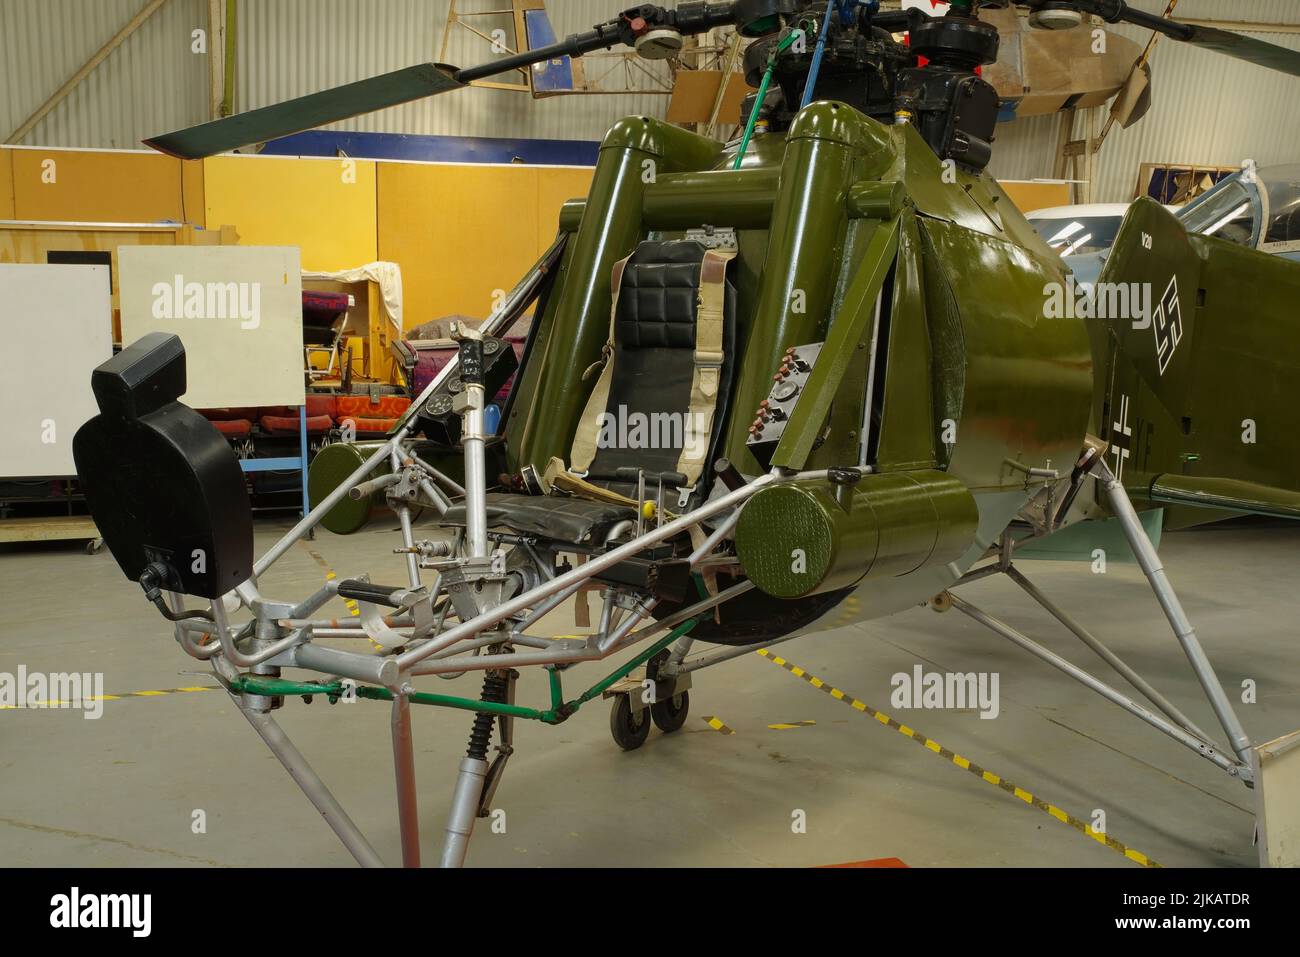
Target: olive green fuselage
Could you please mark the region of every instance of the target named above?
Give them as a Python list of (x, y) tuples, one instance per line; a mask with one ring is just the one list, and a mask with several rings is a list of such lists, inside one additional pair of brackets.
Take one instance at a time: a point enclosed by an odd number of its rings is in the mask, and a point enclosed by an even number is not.
[[(887, 127), (842, 104), (820, 101), (800, 112), (788, 133), (757, 136), (737, 170), (731, 149), (649, 118), (630, 118), (613, 127), (603, 144), (588, 198), (565, 206), (560, 226), (573, 233), (539, 326), (505, 432), (511, 468), (566, 458), (591, 384), (582, 375), (598, 359), (609, 332), (612, 266), (644, 239), (680, 239), (690, 227), (734, 228), (739, 249), (732, 276), (737, 292), (734, 390), (720, 448), (744, 475), (868, 464), (875, 471), (857, 486), (864, 502), (890, 499), (872, 490), (900, 471), (955, 481), (974, 502), (970, 512), (955, 504), (956, 525), (913, 531), (933, 543), (908, 548), (934, 561), (878, 562), (862, 543), (858, 575), (851, 547), (829, 580), (841, 595), (858, 586), (857, 618), (889, 614), (936, 594), (979, 557), (1040, 486), (1029, 470), (1069, 470), (1083, 445), (1093, 396), (1093, 357), (1083, 319), (1044, 319), (1044, 285), (1064, 281), (1064, 269), (990, 177), (943, 165), (910, 125)], [(827, 343), (777, 447), (757, 457), (747, 443), (749, 427), (788, 346)], [(799, 538), (820, 532), (792, 526), (785, 537), (750, 545), (769, 563), (812, 543)], [(858, 529), (846, 542), (880, 541)]]

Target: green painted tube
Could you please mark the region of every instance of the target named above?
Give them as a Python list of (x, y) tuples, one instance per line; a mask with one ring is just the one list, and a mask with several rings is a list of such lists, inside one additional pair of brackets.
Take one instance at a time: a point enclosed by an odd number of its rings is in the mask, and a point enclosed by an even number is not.
[(855, 184), (850, 188), (848, 196), (848, 207), (850, 215), (855, 218), (892, 219), (898, 216), (902, 209), (906, 191), (901, 182), (864, 181)]
[[(609, 687), (694, 628), (698, 620), (691, 618), (680, 624), (661, 639), (602, 679), (573, 701), (564, 704), (559, 674), (553, 668), (549, 672), (552, 707), (544, 711), (512, 704), (421, 692), (414, 692), (407, 697), (411, 703), (557, 723), (567, 718), (585, 703), (600, 695)], [(335, 681), (328, 684), (289, 681), (284, 679), (251, 675), (244, 675), (231, 683), (232, 691), (267, 697), (341, 696), (345, 690), (343, 682)], [(391, 701), (394, 694), (387, 688), (359, 684), (356, 689), (357, 698)]]
[(656, 654), (693, 629), (699, 620), (692, 617), (679, 625), (663, 638), (651, 645), (638, 655), (594, 685), (577, 698), (565, 704), (562, 710), (568, 714), (573, 712), (583, 704), (600, 695), (612, 685), (623, 678), (633, 670), (646, 662)]
[(648, 117), (632, 117), (619, 121), (605, 136), (562, 286), (556, 291), (557, 301), (545, 343), (537, 395), (547, 396), (547, 402), (532, 409), (519, 446), (519, 462), (543, 466), (553, 455), (567, 459), (576, 427), (592, 385), (582, 375), (598, 359), (609, 332), (612, 266), (631, 253), (644, 234), (642, 209), (644, 189), (659, 175), (710, 168), (723, 148), (716, 142)]
[(738, 228), (768, 228), (778, 184), (779, 170), (774, 167), (737, 171), (708, 171), (663, 175), (645, 189), (643, 204), (643, 215), (646, 228), (670, 230), (696, 227), (704, 224)]
[(551, 710), (554, 711), (563, 705), (563, 696), (562, 679), (558, 668), (554, 667), (547, 668), (551, 702)]
[(825, 101), (812, 104), (800, 112), (788, 132), (777, 192), (773, 205), (768, 245), (757, 300), (744, 353), (727, 444), (727, 457), (743, 471), (752, 474), (762, 471), (745, 444), (748, 425), (761, 400), (765, 398), (786, 347), (822, 340), (829, 319), (849, 214), (847, 200), (851, 186), (866, 175), (878, 175), (892, 160), (894, 147), (885, 128), (842, 103)]
[(572, 234), (577, 232), (586, 208), (586, 198), (575, 198), (567, 201), (562, 205), (559, 217), (559, 229), (564, 232)]
[[(329, 697), (341, 696), (346, 690), (342, 682), (337, 681), (329, 684), (306, 683), (251, 675), (246, 675), (231, 684), (233, 690), (249, 694), (270, 697), (300, 697), (322, 695)], [(545, 714), (539, 710), (511, 704), (420, 692), (416, 692), (407, 696), (411, 703), (537, 720), (542, 720)], [(391, 701), (394, 694), (387, 688), (359, 684), (356, 689), (357, 698)]]
[(743, 507), (736, 530), (736, 550), (746, 574), (759, 589), (775, 597), (793, 599), (848, 587), (865, 578), (899, 576), (954, 560), (973, 542), (979, 513), (973, 496), (961, 481), (936, 469), (867, 475), (856, 487), (838, 486), (826, 480), (773, 485), (755, 494)]
[[(415, 692), (408, 696), (411, 703), (443, 707), (474, 712), (516, 717), (534, 720), (541, 720), (544, 714), (539, 710), (511, 704), (421, 692)], [(379, 700), (392, 700), (392, 694), (388, 689), (363, 685), (357, 689), (357, 696)]]

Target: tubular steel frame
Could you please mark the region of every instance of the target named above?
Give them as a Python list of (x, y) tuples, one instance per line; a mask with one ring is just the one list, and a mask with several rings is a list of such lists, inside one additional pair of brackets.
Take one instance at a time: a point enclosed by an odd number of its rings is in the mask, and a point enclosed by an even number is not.
[[(290, 696), (383, 700), (391, 703), (390, 723), (403, 865), (420, 866), (420, 853), (411, 704), (444, 707), (495, 717), (500, 727), (497, 765), (471, 755), (460, 763), (440, 861), (443, 866), (462, 865), (475, 818), (484, 814), (510, 750), (511, 724), (516, 718), (558, 724), (659, 653), (686, 639), (702, 614), (754, 587), (748, 581), (734, 585), (658, 621), (651, 617), (659, 601), (606, 588), (599, 629), (584, 639), (543, 640), (527, 635), (527, 628), (607, 569), (655, 545), (700, 527), (703, 539), (688, 557), (691, 570), (711, 562), (715, 548), (734, 530), (738, 506), (768, 484), (826, 477), (826, 471), (765, 474), (676, 518), (659, 524), (563, 573), (556, 575), (527, 540), (520, 541), (538, 576), (538, 583), (452, 626), (443, 627), (452, 598), (442, 573), (453, 569), (472, 579), (489, 559), (483, 460), (482, 395), (472, 398), (462, 412), (467, 478), (462, 490), (410, 451), (416, 411), (459, 366), (454, 357), (425, 389), (388, 440), (255, 563), (253, 575), (233, 592), (254, 617), (239, 627), (230, 622), (229, 596), (210, 604), (211, 622), (191, 617), (175, 624), (175, 639), (189, 655), (208, 662), (241, 711), (360, 865), (381, 866), (382, 860), (271, 715), (279, 700)], [(295, 605), (263, 596), (257, 580), (339, 502), (359, 486), (392, 488), (409, 477), (442, 514), (449, 503), (434, 483), (464, 496), (467, 528), (444, 551), (426, 595), (421, 577), (421, 548), (414, 539), (409, 506), (397, 508), (409, 587), (393, 596), (418, 600), (433, 609), (440, 595), (445, 600), (436, 621), (417, 623), (413, 602), (388, 616), (364, 600), (360, 619), (313, 619), (311, 615), (339, 592), (339, 582), (331, 581)], [(538, 296), (546, 276), (564, 250), (562, 235), (480, 329), (480, 335), (503, 334)], [(509, 691), (507, 701), (480, 700), (418, 691), (412, 682), (417, 676), (462, 674), (473, 670), (504, 675)], [(601, 661), (643, 642), (647, 647), (575, 698), (565, 699), (561, 672), (581, 662)], [(551, 705), (543, 710), (513, 703), (514, 667), (543, 666), (549, 671)], [(382, 657), (315, 645), (312, 639), (339, 636), (389, 639), (394, 651)], [(291, 681), (278, 677), (284, 666), (317, 671), (318, 681)], [(399, 479), (370, 480), (370, 473), (385, 462)], [(750, 649), (723, 649), (719, 662)], [(170, 594), (173, 611), (183, 610), (182, 597)], [(710, 531), (702, 524), (720, 518)]]
[[(774, 471), (713, 498), (691, 511), (647, 530), (639, 518), (632, 540), (608, 548), (560, 575), (537, 553), (534, 540), (487, 531), (481, 395), (476, 393), (460, 408), (464, 428), (465, 489), (423, 461), (411, 449), (416, 411), (459, 366), (454, 357), (428, 385), (388, 440), (255, 563), (253, 575), (232, 593), (254, 616), (240, 627), (229, 622), (231, 595), (210, 604), (211, 621), (190, 617), (175, 623), (175, 638), (188, 655), (207, 662), (246, 718), (356, 860), (363, 866), (382, 866), (384, 862), (271, 715), (283, 697), (363, 698), (388, 702), (403, 865), (416, 868), (421, 863), (411, 704), (470, 711), (498, 726), (497, 758), (470, 754), (459, 765), (440, 861), (443, 867), (463, 864), (476, 817), (485, 816), (512, 748), (514, 719), (558, 724), (662, 652), (657, 675), (667, 681), (796, 637), (798, 633), (759, 643), (714, 649), (691, 660), (692, 631), (703, 614), (755, 587), (745, 580), (656, 621), (651, 617), (659, 601), (606, 586), (598, 629), (587, 638), (540, 639), (526, 630), (604, 571), (656, 544), (700, 528), (687, 563), (692, 571), (721, 560), (713, 553), (734, 531), (740, 504), (768, 485), (827, 477), (826, 471)], [(1049, 600), (1010, 563), (1015, 544), (1005, 531), (996, 559), (959, 577), (953, 587), (1004, 573), (1145, 696), (1160, 715), (949, 591), (941, 596), (955, 608), (1247, 783), (1252, 783), (1251, 746), (1122, 486), (1098, 456), (1081, 459), (1080, 470), (1097, 480), (1231, 744), (1224, 750), (1099, 640)], [(265, 598), (256, 581), (353, 489), (395, 488), (405, 483), (420, 489), (439, 514), (446, 514), (451, 495), (464, 496), (466, 529), (449, 544), (415, 543), (409, 505), (396, 502), (409, 586), (391, 593), (400, 608), (391, 615), (363, 600), (361, 617), (339, 621), (310, 617), (340, 591), (332, 580), (296, 605)], [(489, 539), (517, 544), (535, 572), (512, 597), (475, 604), (477, 613), (447, 628), (453, 596), (443, 573), (482, 583), (489, 576)], [(540, 294), (547, 274), (559, 262), (567, 237), (562, 235), (494, 313), (473, 336), (504, 334)], [(506, 689), (504, 700), (482, 700), (417, 691), (412, 679), (427, 675), (460, 675), (474, 670), (497, 676)], [(641, 643), (645, 648), (575, 698), (565, 698), (561, 673), (578, 663), (603, 660)], [(544, 709), (514, 703), (515, 667), (544, 666), (549, 676), (550, 702)], [(370, 636), (389, 652), (384, 655), (362, 654), (316, 645), (313, 638)], [(296, 682), (279, 677), (284, 666), (316, 671), (320, 679)], [(422, 556), (437, 570), (426, 592), (421, 576)], [(367, 478), (383, 462), (398, 477)], [(173, 613), (183, 612), (183, 596), (168, 594)], [(426, 605), (431, 621), (416, 606)]]
[(1220, 746), (1109, 648), (1043, 594), (1011, 562), (1014, 543), (1006, 531), (995, 562), (968, 571), (951, 588), (997, 574), (1005, 574), (1151, 702), (1165, 717), (1151, 711), (1137, 701), (952, 592), (943, 593), (956, 609), (1114, 703), (1248, 785), (1253, 785), (1252, 746), (1164, 570), (1156, 551), (1119, 479), (1112, 473), (1099, 455), (1086, 466), (1100, 487), (1160, 605), (1231, 745), (1226, 749)]

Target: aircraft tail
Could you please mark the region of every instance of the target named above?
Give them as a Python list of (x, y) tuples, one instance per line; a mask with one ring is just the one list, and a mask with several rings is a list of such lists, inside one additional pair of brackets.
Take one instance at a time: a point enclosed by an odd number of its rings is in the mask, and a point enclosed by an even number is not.
[(1293, 391), (1300, 378), (1300, 264), (1216, 238), (1187, 234), (1180, 220), (1154, 201), (1143, 198), (1130, 208), (1094, 290), (1094, 312), (1108, 330), (1108, 364), (1097, 417), (1098, 432), (1110, 442), (1107, 462), (1133, 495), (1152, 501), (1300, 518), (1300, 415)]

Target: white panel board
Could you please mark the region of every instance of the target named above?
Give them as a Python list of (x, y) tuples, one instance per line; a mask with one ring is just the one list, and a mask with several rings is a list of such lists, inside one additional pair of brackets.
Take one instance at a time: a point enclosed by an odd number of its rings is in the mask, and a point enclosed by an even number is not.
[(0, 264), (0, 334), (6, 346), (0, 350), (0, 385), (5, 413), (0, 419), (0, 477), (62, 477), (76, 474), (71, 445), (76, 429), (99, 412), (90, 388), (91, 370), (112, 356), (112, 331), (110, 279), (108, 266)]
[(305, 393), (302, 331), (300, 251), (296, 248), (218, 246), (186, 247), (139, 246), (119, 248), (119, 282), (122, 334), (125, 345), (154, 330), (177, 334), (187, 349), (187, 391), (181, 400), (196, 409), (304, 404)]
[(1300, 730), (1255, 747), (1255, 789), (1260, 860), (1262, 867), (1300, 867)]

